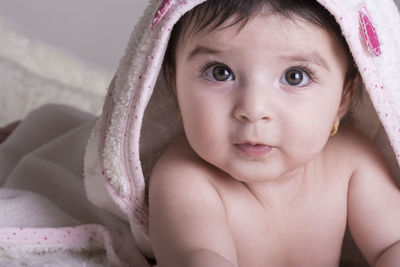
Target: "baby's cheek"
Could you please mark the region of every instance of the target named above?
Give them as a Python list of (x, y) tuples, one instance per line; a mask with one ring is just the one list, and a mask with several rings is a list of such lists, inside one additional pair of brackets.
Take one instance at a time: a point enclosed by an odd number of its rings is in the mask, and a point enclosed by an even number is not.
[(201, 151), (217, 142), (218, 142), (218, 136), (217, 134), (221, 129), (215, 126), (215, 123), (202, 114), (192, 114), (193, 116), (188, 117), (184, 118), (184, 127), (187, 138), (192, 147), (196, 152)]
[(296, 127), (291, 130), (288, 137), (289, 141), (289, 145), (294, 154), (299, 157), (304, 157), (308, 159), (312, 159), (320, 153), (324, 147), (329, 137), (330, 131), (326, 123), (319, 120), (310, 121), (305, 124), (297, 124)]

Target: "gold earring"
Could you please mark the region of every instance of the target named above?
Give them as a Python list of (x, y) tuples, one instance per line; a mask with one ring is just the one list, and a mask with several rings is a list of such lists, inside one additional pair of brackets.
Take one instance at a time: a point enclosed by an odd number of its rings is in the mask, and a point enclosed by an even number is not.
[(178, 110), (178, 120), (181, 121), (182, 121), (182, 118), (180, 110)]
[(334, 120), (333, 129), (331, 131), (330, 136), (333, 136), (337, 134), (339, 127), (339, 123), (335, 121)]

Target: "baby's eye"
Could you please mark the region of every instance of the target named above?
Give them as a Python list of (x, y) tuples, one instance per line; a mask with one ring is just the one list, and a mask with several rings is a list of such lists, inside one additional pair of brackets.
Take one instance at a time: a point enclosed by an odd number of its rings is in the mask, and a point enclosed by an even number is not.
[(230, 81), (234, 79), (233, 74), (229, 68), (224, 65), (212, 65), (206, 69), (203, 75), (204, 75), (206, 79), (213, 81), (220, 81), (218, 82), (226, 81)]
[(292, 68), (288, 70), (284, 73), (284, 75), (280, 78), (280, 82), (281, 82), (286, 85), (302, 87), (307, 85), (312, 81), (312, 77), (310, 73), (302, 69), (298, 68)]

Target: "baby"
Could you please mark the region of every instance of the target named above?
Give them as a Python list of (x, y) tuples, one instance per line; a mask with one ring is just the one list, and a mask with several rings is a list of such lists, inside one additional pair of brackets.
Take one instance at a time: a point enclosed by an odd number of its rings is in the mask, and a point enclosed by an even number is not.
[(368, 262), (374, 266), (400, 266), (400, 193), (378, 149), (370, 141), (347, 123), (339, 124), (358, 95), (361, 80), (341, 31), (332, 15), (315, 1), (299, 0), (285, 1), (281, 0), (247, 1), (239, 0), (209, 1), (196, 7), (182, 17), (173, 30), (164, 64), (164, 71), (179, 106), (184, 132), (173, 141), (158, 161), (151, 175), (149, 193), (150, 217), (150, 235), (154, 252), (159, 266), (219, 266), (263, 267), (268, 266), (338, 266), (343, 238), (347, 223), (354, 239)]

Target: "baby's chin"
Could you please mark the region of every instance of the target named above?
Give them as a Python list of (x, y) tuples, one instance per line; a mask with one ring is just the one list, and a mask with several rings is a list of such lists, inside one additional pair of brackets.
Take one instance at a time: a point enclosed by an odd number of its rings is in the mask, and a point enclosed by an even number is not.
[(239, 182), (247, 184), (259, 184), (271, 182), (275, 182), (287, 180), (294, 179), (304, 172), (304, 168), (306, 163), (302, 162), (292, 162), (292, 164), (288, 165), (278, 161), (266, 161), (262, 162), (252, 161), (240, 161), (223, 164), (216, 167), (220, 169), (232, 178)]

